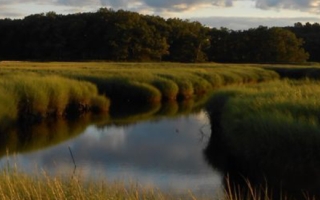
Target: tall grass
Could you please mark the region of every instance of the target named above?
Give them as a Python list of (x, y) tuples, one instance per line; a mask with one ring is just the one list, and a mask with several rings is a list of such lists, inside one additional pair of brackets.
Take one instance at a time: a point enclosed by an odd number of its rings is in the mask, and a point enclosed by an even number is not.
[[(316, 181), (319, 180), (320, 156), (320, 104), (319, 100), (320, 96), (320, 89), (319, 82), (307, 80), (301, 81), (294, 81), (284, 80), (251, 86), (241, 87), (233, 87), (215, 92), (208, 104), (207, 108), (213, 128), (213, 135), (218, 135), (228, 158), (233, 158), (227, 162), (233, 162), (232, 170), (237, 169), (243, 176), (247, 176), (259, 182), (267, 181), (270, 187), (291, 191), (301, 192), (302, 189), (307, 192), (314, 193), (316, 187), (320, 186)], [(210, 156), (215, 151), (211, 151), (206, 153)]]
[(28, 175), (16, 169), (12, 169), (10, 170), (2, 170), (0, 173), (1, 182), (0, 183), (0, 198), (4, 200), (20, 200), (31, 199), (35, 200), (50, 199), (75, 199), (80, 200), (95, 199), (130, 199), (134, 200), (147, 199), (177, 199), (155, 189), (149, 188), (145, 188), (133, 183), (129, 187), (120, 182), (109, 183), (104, 180), (94, 181), (87, 180), (79, 175), (76, 175), (68, 177), (60, 176), (52, 177), (44, 172), (33, 175)]
[(9, 75), (0, 77), (0, 89), (1, 93), (0, 97), (1, 107), (0, 120), (16, 120), (22, 117), (42, 119), (51, 116), (62, 116), (71, 113), (66, 113), (71, 106), (76, 107), (77, 111), (83, 110), (108, 111), (110, 103), (108, 99), (99, 95), (96, 86), (90, 83), (81, 81), (71, 80), (66, 78), (50, 75), (42, 76), (32, 73), (28, 73), (24, 75)]
[[(185, 193), (175, 194), (166, 193), (149, 186), (144, 186), (137, 183), (125, 184), (120, 181), (112, 182), (108, 182), (108, 180), (91, 180), (77, 173), (69, 176), (61, 175), (52, 176), (45, 172), (40, 170), (35, 174), (31, 175), (21, 171), (16, 167), (13, 168), (1, 170), (0, 175), (1, 180), (0, 185), (0, 198), (4, 200), (22, 200), (31, 199), (36, 200), (49, 199), (70, 199), (85, 200), (89, 199), (100, 200), (118, 199), (139, 200), (168, 200), (173, 199), (177, 200), (181, 199), (204, 200), (208, 199), (223, 200), (261, 200), (284, 199), (292, 199), (292, 198), (283, 194), (274, 195), (272, 190), (267, 187), (257, 189), (246, 179), (247, 189), (244, 194), (239, 191), (240, 187), (233, 185), (227, 177), (226, 182), (226, 190), (219, 194), (213, 195), (210, 197), (207, 196), (199, 197), (185, 190)], [(299, 199), (311, 200), (317, 199), (315, 197), (306, 194)]]
[(89, 81), (98, 87), (100, 94), (104, 94), (111, 98), (111, 101), (123, 101), (140, 102), (144, 103), (174, 100), (178, 97), (183, 100), (207, 93), (215, 88), (227, 85), (248, 83), (266, 81), (280, 78), (275, 72), (251, 66), (234, 65), (230, 66), (215, 64), (208, 64), (198, 65), (171, 63), (111, 63), (28, 63), (30, 62), (20, 63), (0, 63), (0, 68), (2, 68), (4, 74), (9, 73), (13, 70), (17, 72), (31, 72), (44, 75), (49, 74), (64, 76), (73, 79)]

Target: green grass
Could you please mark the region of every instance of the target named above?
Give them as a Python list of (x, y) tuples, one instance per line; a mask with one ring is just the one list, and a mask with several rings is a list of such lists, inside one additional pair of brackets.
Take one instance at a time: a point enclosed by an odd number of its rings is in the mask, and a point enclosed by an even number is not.
[(0, 62), (0, 104), (0, 120), (8, 124), (13, 123), (18, 119), (36, 121), (43, 118), (64, 116), (69, 114), (78, 115), (86, 111), (101, 112), (108, 112), (110, 104), (131, 103), (145, 104), (172, 101), (178, 100), (182, 102), (187, 99), (192, 99), (195, 97), (204, 95), (217, 88), (228, 85), (237, 85), (267, 81), (280, 78), (275, 72), (259, 68), (255, 66), (236, 65), (202, 64), (202, 65), (170, 63), (98, 63), (91, 62), (85, 63), (47, 63), (25, 62)]
[(43, 119), (51, 116), (58, 117), (71, 113), (66, 113), (68, 109), (72, 106), (78, 109), (83, 109), (92, 110), (98, 112), (107, 111), (109, 110), (110, 102), (106, 97), (99, 95), (96, 86), (91, 83), (69, 79), (53, 75), (48, 75), (40, 76), (39, 74), (31, 73), (27, 73), (23, 74), (0, 76), (0, 92), (1, 90), (0, 100), (1, 104), (0, 109), (0, 121), (15, 121), (22, 117), (39, 118)]
[[(320, 82), (307, 80), (297, 81), (284, 80), (249, 86), (225, 88), (215, 92), (209, 101), (206, 109), (209, 114), (214, 137), (218, 135), (222, 142), (220, 151), (224, 151), (228, 158), (232, 158), (234, 163), (233, 167), (239, 169), (243, 176), (255, 176), (259, 175), (262, 182), (266, 180), (270, 187), (280, 187), (279, 183), (281, 182), (284, 189), (295, 191), (313, 189), (312, 185), (318, 176), (314, 169), (320, 167), (320, 100)], [(214, 151), (211, 149), (207, 156), (214, 155)], [(219, 166), (224, 164), (216, 163)]]
[(237, 87), (221, 90), (215, 93), (208, 105), (208, 111), (213, 118), (219, 113), (221, 126), (226, 137), (230, 139), (235, 152), (248, 152), (243, 155), (250, 156), (259, 157), (261, 152), (251, 150), (259, 145), (258, 150), (270, 152), (270, 145), (277, 148), (271, 149), (275, 153), (281, 148), (289, 148), (291, 146), (298, 146), (303, 145), (310, 148), (295, 150), (295, 156), (305, 157), (314, 151), (320, 141), (320, 126), (319, 122), (320, 116), (320, 93), (316, 92), (320, 90), (320, 83), (311, 81), (303, 81), (297, 82), (288, 80), (275, 82), (248, 87)]
[(166, 100), (173, 100), (177, 98), (186, 99), (190, 98), (194, 95), (201, 95), (219, 87), (232, 84), (239, 84), (266, 81), (280, 78), (275, 72), (269, 70), (265, 70), (255, 66), (236, 65), (202, 64), (195, 65), (191, 64), (167, 63), (86, 63), (43, 63), (21, 62), (4, 62), (0, 64), (3, 74), (7, 74), (13, 71), (23, 73), (27, 71), (43, 75), (50, 74), (64, 76), (72, 79), (83, 80), (91, 82), (97, 86), (101, 94), (105, 94), (113, 100), (122, 101), (156, 102)]

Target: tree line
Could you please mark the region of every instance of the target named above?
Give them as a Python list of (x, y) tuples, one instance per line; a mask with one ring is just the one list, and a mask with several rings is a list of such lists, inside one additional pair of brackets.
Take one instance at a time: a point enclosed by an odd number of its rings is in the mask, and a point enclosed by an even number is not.
[(0, 19), (0, 60), (27, 60), (50, 61), (98, 60), (115, 61), (161, 61), (184, 62), (261, 62), (304, 62), (310, 57), (309, 61), (319, 61), (319, 44), (320, 33), (318, 24), (297, 24), (293, 27), (275, 28), (261, 27), (238, 31), (231, 30), (224, 28), (210, 28), (198, 22), (173, 18), (165, 19), (158, 16), (143, 15), (135, 12), (120, 10), (116, 11), (108, 8), (100, 8), (97, 12), (62, 15), (53, 12), (31, 15), (21, 19)]

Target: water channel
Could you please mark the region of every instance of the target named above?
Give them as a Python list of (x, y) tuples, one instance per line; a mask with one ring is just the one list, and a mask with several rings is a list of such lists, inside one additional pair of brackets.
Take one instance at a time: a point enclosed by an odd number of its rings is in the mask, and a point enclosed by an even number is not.
[[(74, 119), (66, 120), (62, 119), (48, 120), (33, 125), (25, 124), (0, 132), (0, 166), (3, 170), (8, 166), (17, 165), (19, 169), (28, 173), (37, 173), (43, 171), (52, 176), (61, 175), (72, 176), (75, 172), (87, 178), (114, 182), (121, 182), (127, 185), (138, 184), (145, 188), (151, 187), (175, 195), (184, 195), (192, 193), (196, 196), (212, 199), (226, 191), (227, 177), (236, 187), (231, 190), (238, 189), (248, 195), (247, 180), (255, 187), (262, 189), (261, 196), (266, 188), (273, 192), (275, 199), (283, 193), (286, 198), (305, 199), (305, 193), (320, 196), (318, 188), (320, 184), (318, 141), (307, 145), (303, 143), (286, 147), (293, 153), (289, 155), (283, 151), (274, 148), (272, 153), (267, 154), (258, 148), (252, 149), (248, 152), (234, 152), (233, 147), (219, 125), (219, 120), (214, 118), (209, 119), (203, 108), (203, 103), (190, 102), (172, 103), (160, 105), (149, 105), (137, 107), (131, 105), (115, 108), (108, 114), (100, 115), (86, 114)], [(299, 157), (297, 152), (303, 152), (307, 149), (310, 154)], [(262, 151), (258, 156), (252, 156), (251, 151), (256, 153)], [(74, 158), (74, 164), (69, 148)], [(254, 136), (250, 141), (255, 142)], [(284, 138), (274, 138), (280, 140)], [(264, 145), (268, 144), (266, 140)]]
[[(211, 197), (222, 190), (223, 174), (212, 168), (206, 160), (204, 152), (210, 137), (210, 125), (207, 114), (201, 109), (168, 115), (170, 113), (159, 115), (165, 108), (156, 106), (139, 113), (133, 113), (116, 117), (104, 116), (83, 116), (73, 121), (58, 120), (53, 122), (45, 122), (29, 127), (24, 127), (1, 136), (2, 146), (0, 150), (2, 157), (0, 161), (2, 168), (6, 167), (8, 162), (17, 164), (19, 168), (29, 173), (43, 170), (53, 175), (61, 174), (70, 175), (74, 172), (74, 165), (69, 149), (71, 149), (77, 167), (76, 171), (83, 175), (91, 178), (104, 179), (111, 182), (120, 181), (126, 184), (137, 183), (145, 187), (153, 187), (172, 194), (187, 194), (191, 192), (198, 196)], [(180, 104), (175, 112), (182, 111)]]

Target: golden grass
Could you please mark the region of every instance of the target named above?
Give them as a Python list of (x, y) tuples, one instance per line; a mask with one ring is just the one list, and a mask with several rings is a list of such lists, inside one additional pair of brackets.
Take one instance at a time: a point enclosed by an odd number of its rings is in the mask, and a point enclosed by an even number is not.
[(13, 121), (23, 116), (27, 116), (43, 118), (50, 116), (64, 116), (69, 106), (74, 105), (86, 107), (89, 110), (93, 110), (98, 112), (103, 111), (109, 111), (110, 101), (105, 97), (99, 95), (96, 86), (91, 83), (69, 79), (55, 75), (45, 75), (41, 76), (36, 73), (25, 72), (24, 75), (20, 74), (14, 75), (7, 74), (7, 75), (0, 76), (0, 92), (1, 90), (0, 100), (1, 104), (0, 109), (0, 121)]
[[(80, 79), (94, 83), (98, 88), (101, 93), (105, 94), (112, 99), (122, 100), (127, 99), (134, 101), (147, 101), (145, 102), (173, 99), (179, 96), (183, 99), (187, 99), (194, 95), (199, 95), (206, 93), (215, 88), (227, 85), (234, 84), (253, 83), (277, 79), (280, 77), (274, 72), (269, 70), (265, 70), (255, 65), (224, 65), (212, 63), (210, 64), (192, 64), (170, 63), (107, 63), (103, 62), (99, 63), (92, 62), (76, 63), (44, 63), (22, 62), (1, 62), (0, 65), (3, 74), (18, 73), (32, 72), (39, 74), (53, 74), (63, 76), (74, 79)], [(145, 91), (140, 93), (138, 91)]]
[(103, 200), (114, 199), (128, 199), (132, 200), (149, 199), (177, 199), (151, 188), (146, 189), (136, 184), (132, 184), (128, 187), (121, 183), (109, 183), (103, 180), (95, 181), (86, 180), (79, 175), (75, 175), (68, 177), (60, 176), (52, 177), (44, 172), (33, 175), (29, 175), (14, 169), (15, 170), (4, 171), (0, 172), (0, 199), (5, 200), (26, 200), (61, 199), (71, 199), (78, 200), (99, 199)]

